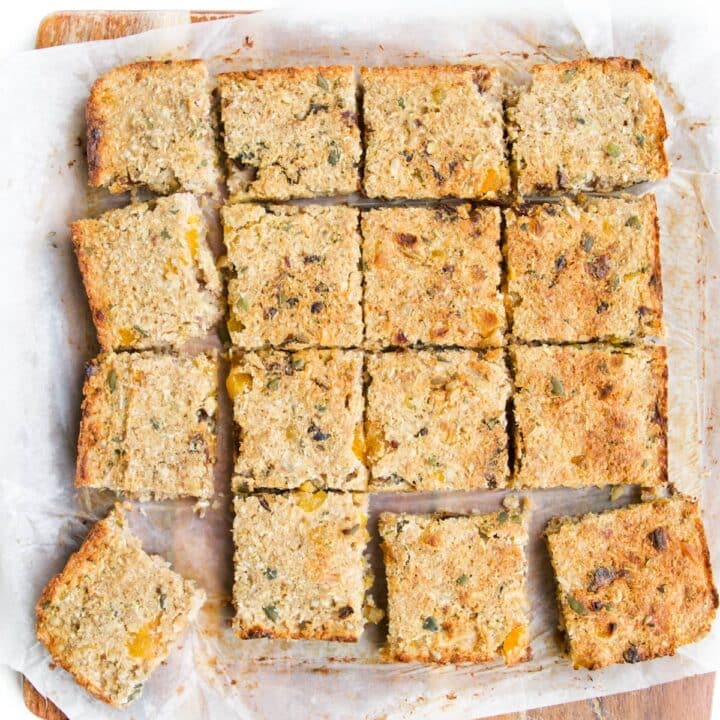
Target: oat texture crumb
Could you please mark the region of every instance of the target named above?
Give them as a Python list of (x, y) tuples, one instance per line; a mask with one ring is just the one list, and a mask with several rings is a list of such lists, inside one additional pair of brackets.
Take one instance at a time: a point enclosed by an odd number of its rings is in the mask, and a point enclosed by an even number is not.
[(223, 213), (224, 234), (231, 271), (228, 289), (230, 312), (228, 328), (234, 345), (246, 348), (256, 348), (265, 345), (292, 348), (315, 345), (344, 347), (361, 346), (363, 337), (361, 294), (359, 215), (358, 209), (341, 206), (262, 206), (251, 204), (225, 206)]
[(507, 294), (513, 336), (521, 341), (584, 342), (596, 340), (626, 341), (663, 333), (662, 288), (657, 210), (654, 195), (638, 198), (587, 198), (579, 204), (565, 199), (558, 203), (522, 206), (505, 211), (506, 228), (505, 233), (508, 271)]
[(469, 204), (455, 207), (394, 207), (370, 210), (362, 214), (363, 258), (365, 270), (364, 306), (367, 344), (371, 347), (406, 346), (415, 344), (452, 345), (474, 348), (499, 346), (504, 343), (505, 311), (500, 291), (500, 212), (498, 208), (472, 208)]
[(362, 375), (362, 352), (355, 350), (304, 350), (293, 353), (266, 350), (241, 354), (234, 362), (227, 380), (227, 387), (232, 400), (236, 433), (236, 456), (233, 486), (234, 490), (291, 489), (310, 484), (320, 489), (363, 490), (367, 488), (367, 472), (364, 462)]
[(635, 484), (643, 486), (662, 486), (667, 480), (667, 378), (666, 351), (664, 347), (621, 347), (589, 345), (585, 346), (516, 346), (512, 348), (515, 376), (514, 404), (516, 423), (514, 484), (521, 487), (592, 486)]
[(367, 362), (369, 379), (366, 414), (366, 456), (372, 474), (371, 491), (424, 491), (503, 487), (507, 482), (508, 469), (506, 405), (510, 395), (510, 382), (502, 351), (493, 350), (483, 354), (473, 351), (441, 350), (435, 351), (400, 351), (368, 355)]
[(664, 148), (667, 132), (663, 112), (656, 95), (651, 74), (636, 60), (617, 58), (593, 58), (561, 63), (537, 65), (533, 68), (531, 85), (520, 94), (516, 104), (508, 109), (509, 124), (508, 131), (512, 147), (512, 161), (517, 177), (518, 192), (522, 196), (585, 190), (604, 192), (666, 177), (669, 170)]

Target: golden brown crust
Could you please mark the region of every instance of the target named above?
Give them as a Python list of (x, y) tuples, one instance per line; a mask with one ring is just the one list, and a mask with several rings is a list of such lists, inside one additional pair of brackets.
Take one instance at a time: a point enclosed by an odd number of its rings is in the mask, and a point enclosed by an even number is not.
[(239, 630), (235, 630), (234, 635), (240, 639), (258, 639), (262, 638), (284, 640), (313, 640), (333, 642), (345, 642), (347, 643), (358, 642), (358, 637), (344, 634), (334, 634), (331, 632), (322, 630), (314, 633), (310, 638), (306, 632), (285, 632), (274, 630), (268, 630), (266, 626), (255, 625), (250, 627)]
[(579, 346), (513, 346), (512, 351), (515, 373), (516, 460), (512, 484), (517, 487), (575, 487), (611, 484), (637, 484), (649, 487), (667, 483), (667, 369), (665, 348), (656, 346), (638, 347), (619, 347), (596, 345)]
[(663, 335), (662, 288), (656, 203), (653, 194), (641, 197), (585, 198), (576, 202), (563, 198), (560, 202), (519, 206), (505, 211), (505, 248), (508, 270), (506, 302), (516, 340), (551, 342), (627, 341), (644, 336), (659, 336)]
[(350, 66), (342, 65), (335, 65), (313, 66), (294, 66), (254, 69), (221, 73), (218, 77), (224, 80), (240, 80), (247, 79), (256, 80), (256, 79), (277, 77), (286, 80), (296, 80), (305, 77), (310, 74), (333, 74), (347, 71)]
[(565, 63), (535, 65), (532, 69), (532, 84), (508, 110), (508, 128), (519, 195), (524, 196), (583, 190), (608, 191), (666, 177), (669, 167), (664, 147), (667, 131), (663, 110), (656, 96), (650, 73), (636, 60), (621, 58), (589, 58)]
[(658, 448), (658, 475), (660, 484), (666, 484), (668, 480), (668, 441), (667, 437), (668, 425), (668, 380), (667, 349), (663, 346), (657, 346), (651, 365), (654, 381), (654, 386), (657, 390), (656, 411), (653, 420), (660, 430), (661, 441)]
[[(633, 58), (628, 58), (620, 56), (611, 56), (602, 58), (593, 57), (555, 63), (551, 66), (559, 72), (563, 72), (568, 69), (581, 69), (594, 66), (601, 67), (604, 71), (619, 70), (631, 71), (637, 73), (647, 81), (653, 81), (651, 73), (643, 66), (640, 60)], [(538, 68), (544, 67), (543, 63), (531, 67), (531, 72)]]
[(499, 291), (501, 254), (499, 246), (500, 234), (500, 210), (494, 207), (474, 207), (465, 204), (455, 207), (390, 207), (373, 209), (362, 213), (363, 252), (365, 291), (363, 299), (367, 346), (374, 348), (420, 344), (468, 347), (473, 348), (503, 346), (506, 325), (505, 308)]
[(708, 632), (718, 605), (718, 596), (713, 581), (708, 548), (697, 502), (679, 495), (670, 499), (632, 505), (621, 509), (577, 517), (552, 519), (545, 533), (557, 582), (558, 603), (570, 657), (575, 667), (600, 668), (618, 662), (637, 662), (674, 653), (679, 646), (698, 640)]
[(98, 342), (103, 350), (111, 350), (113, 343), (113, 334), (104, 312), (104, 291), (100, 284), (94, 280), (91, 255), (86, 251), (92, 236), (91, 226), (84, 219), (71, 223), (71, 238), (82, 278), (96, 331)]
[[(106, 187), (115, 194), (145, 185), (157, 192), (166, 193), (184, 190), (200, 193), (214, 191), (219, 175), (218, 159), (210, 115), (210, 90), (207, 86), (207, 71), (203, 60), (143, 61), (115, 68), (100, 77), (93, 83), (86, 107), (88, 182), (91, 187)], [(141, 134), (144, 128), (161, 131), (166, 143), (146, 142)], [(167, 111), (164, 115), (150, 117), (146, 114), (151, 102)], [(155, 121), (164, 123), (164, 127), (154, 128)]]
[(86, 539), (79, 549), (71, 555), (63, 571), (51, 579), (44, 589), (35, 607), (36, 619), (37, 637), (45, 646), (55, 662), (65, 670), (73, 675), (78, 684), (100, 700), (116, 707), (122, 707), (123, 703), (117, 703), (99, 687), (92, 683), (86, 678), (76, 676), (72, 664), (62, 653), (62, 642), (48, 631), (46, 623), (47, 619), (45, 608), (61, 587), (82, 574), (82, 570), (86, 563), (92, 563), (103, 550), (110, 533), (107, 523), (95, 523)]

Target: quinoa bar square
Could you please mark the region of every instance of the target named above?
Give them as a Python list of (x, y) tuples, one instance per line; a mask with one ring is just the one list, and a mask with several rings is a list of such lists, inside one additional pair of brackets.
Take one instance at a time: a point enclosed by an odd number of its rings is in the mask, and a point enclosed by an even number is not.
[(72, 238), (101, 347), (106, 351), (124, 349), (149, 349), (172, 346), (180, 347), (189, 339), (205, 335), (222, 316), (222, 286), (211, 251), (207, 244), (205, 224), (196, 199), (191, 194), (178, 194), (148, 203), (135, 204), (105, 213), (96, 219), (79, 220), (72, 224)]
[(322, 67), (291, 67), (224, 73), (218, 76), (225, 149), (228, 159), (228, 185), (232, 202), (250, 199), (277, 200), (351, 194), (359, 189), (359, 166), (361, 155), (354, 69), (348, 65)]
[(82, 416), (79, 436), (76, 486), (82, 487), (109, 488), (120, 494), (145, 500), (187, 497), (209, 498), (213, 492), (213, 470), (216, 452), (216, 424), (218, 373), (218, 358), (202, 355), (190, 358), (144, 352), (101, 355), (88, 365), (83, 392)]
[(528, 634), (529, 608), (526, 586), (527, 563), (525, 549), (528, 539), (526, 513), (509, 503), (509, 507), (501, 512), (483, 515), (417, 515), (381, 513), (379, 523), (387, 579), (389, 629), (383, 660), (387, 661), (439, 663), (486, 662), (501, 656), (509, 666), (529, 659), (531, 653)]
[(235, 578), (233, 596), (236, 613), (232, 629), (241, 639), (265, 637), (285, 639), (323, 640), (357, 642), (365, 624), (363, 608), (368, 571), (364, 553), (368, 537), (365, 527), (367, 519), (367, 496), (355, 493), (336, 493), (295, 491), (281, 494), (245, 495), (236, 498), (233, 536), (235, 544)]
[(479, 347), (498, 346), (504, 344), (505, 310), (499, 289), (501, 258), (500, 247), (500, 212), (498, 208), (471, 208), (468, 204), (455, 207), (425, 208), (392, 207), (362, 212), (363, 260), (365, 271), (364, 312), (368, 345), (375, 348), (421, 344)]
[(667, 379), (666, 350), (662, 347), (590, 346), (561, 346), (513, 347), (512, 352), (515, 369), (514, 405), (516, 428), (516, 461), (513, 482), (514, 486), (539, 488), (562, 486), (570, 487), (636, 484), (649, 487), (663, 485), (667, 480)]
[(230, 316), (227, 326), (234, 345), (252, 349), (266, 345), (294, 348), (311, 345), (348, 347), (361, 345), (363, 336), (360, 258), (359, 210), (342, 206), (262, 206), (250, 204), (235, 204), (223, 209), (224, 232), (231, 272), (228, 288)]
[(592, 58), (569, 62), (533, 66), (531, 86), (519, 95), (516, 104), (508, 109), (508, 132), (512, 148), (512, 163), (517, 176), (518, 193), (522, 196), (585, 190), (604, 192), (667, 177), (668, 164), (664, 149), (667, 132), (662, 108), (657, 98), (651, 75), (638, 60), (616, 58)]
[(595, 669), (618, 663), (632, 663), (673, 654), (679, 646), (697, 641), (709, 632), (718, 604), (718, 596), (713, 581), (708, 548), (697, 502), (687, 497), (677, 496), (596, 514), (552, 519), (545, 533), (556, 580), (560, 622), (573, 666)]
[(504, 487), (507, 481), (508, 465), (506, 406), (510, 396), (510, 381), (502, 350), (491, 350), (484, 354), (467, 350), (441, 350), (437, 351), (397, 351), (370, 355), (367, 360), (369, 380), (365, 423), (367, 460), (372, 476), (371, 491), (430, 491)]
[(266, 350), (245, 353), (235, 360), (227, 380), (228, 391), (232, 400), (236, 435), (236, 456), (233, 483), (234, 491), (265, 489), (294, 489), (309, 483), (317, 488), (343, 490), (365, 490), (367, 486), (367, 471), (364, 465), (362, 351), (304, 350), (293, 353)]
[(626, 341), (645, 336), (661, 335), (663, 331), (662, 286), (657, 212), (654, 195), (638, 198), (592, 198), (579, 205), (565, 199), (559, 203), (526, 206), (505, 210), (508, 277), (507, 287), (513, 336), (520, 341), (581, 342), (596, 340)]
[(211, 90), (207, 67), (202, 60), (140, 62), (116, 68), (101, 76), (93, 85), (87, 105), (87, 147), (89, 184), (93, 187), (107, 187), (114, 194), (139, 186), (144, 186), (162, 195), (183, 190), (199, 194), (216, 191), (220, 177), (219, 160), (211, 111)]
[(501, 199), (510, 194), (510, 175), (505, 146), (503, 120), (503, 85), (495, 71), (482, 66), (458, 65), (362, 68), (363, 102), (366, 148), (364, 186), (367, 196), (386, 198), (428, 198)]
[(37, 604), (37, 637), (47, 648), (54, 662), (72, 674), (80, 685), (104, 702), (120, 708), (138, 698), (148, 677), (169, 655), (173, 647), (197, 614), (205, 599), (204, 591), (172, 570), (167, 562), (158, 556), (145, 554), (139, 541), (129, 530), (122, 510), (117, 506), (106, 518), (96, 523), (80, 549), (71, 556), (62, 572), (48, 583)]

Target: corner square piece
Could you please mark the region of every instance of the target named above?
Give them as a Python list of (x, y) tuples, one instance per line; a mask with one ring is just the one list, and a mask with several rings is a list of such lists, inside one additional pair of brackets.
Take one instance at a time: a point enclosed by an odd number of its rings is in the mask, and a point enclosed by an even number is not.
[(633, 663), (675, 653), (678, 647), (698, 640), (709, 632), (718, 604), (718, 596), (713, 581), (708, 548), (697, 503), (689, 497), (677, 496), (670, 499), (637, 504), (603, 513), (553, 519), (545, 532), (556, 580), (561, 629), (564, 633), (570, 658), (574, 666), (594, 669), (621, 662)]
[(206, 64), (201, 60), (181, 61), (152, 61), (136, 63), (112, 69), (93, 84), (87, 106), (88, 141), (87, 145), (89, 185), (93, 187), (107, 187), (112, 193), (120, 193), (142, 185), (162, 195), (184, 190), (198, 194), (216, 192), (220, 180), (219, 161), (211, 112), (211, 89)]

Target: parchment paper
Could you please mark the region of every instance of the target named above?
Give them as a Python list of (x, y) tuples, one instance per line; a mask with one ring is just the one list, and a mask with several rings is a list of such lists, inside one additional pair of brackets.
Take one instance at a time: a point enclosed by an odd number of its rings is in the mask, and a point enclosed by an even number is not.
[[(497, 10), (445, 16), (314, 15), (298, 11), (267, 12), (226, 21), (158, 30), (134, 37), (23, 53), (0, 67), (0, 125), (5, 146), (0, 174), (5, 237), (0, 288), (3, 314), (2, 493), (4, 508), (0, 531), (0, 660), (21, 671), (72, 718), (152, 718), (466, 718), (524, 709), (642, 687), (720, 668), (720, 635), (717, 622), (711, 636), (669, 658), (596, 672), (576, 671), (560, 656), (549, 564), (538, 536), (549, 516), (608, 508), (609, 489), (535, 491), (530, 562), (533, 661), (509, 670), (498, 664), (442, 668), (379, 664), (376, 657), (383, 629), (369, 627), (360, 645), (234, 640), (227, 627), (231, 556), (228, 480), (219, 472), (216, 501), (201, 519), (187, 503), (147, 504), (131, 517), (148, 550), (164, 554), (180, 572), (199, 580), (210, 598), (198, 623), (148, 683), (141, 701), (120, 712), (91, 699), (64, 671), (51, 668), (49, 656), (34, 636), (34, 605), (44, 584), (63, 564), (111, 502), (110, 496), (75, 492), (73, 482), (83, 363), (96, 353), (94, 333), (68, 236), (68, 222), (104, 206), (108, 198), (92, 196), (89, 208), (82, 146), (84, 105), (92, 80), (113, 66), (148, 57), (205, 57), (214, 72), (235, 68), (333, 62), (365, 64), (461, 61), (496, 64), (510, 82), (523, 82), (532, 63), (590, 54), (639, 56), (655, 75), (670, 130), (671, 178), (655, 186), (660, 208), (670, 371), (670, 473), (677, 486), (702, 497), (714, 565), (720, 568), (720, 496), (703, 490), (717, 484), (718, 433), (713, 430), (720, 397), (717, 344), (720, 256), (715, 229), (720, 219), (717, 51), (710, 27), (674, 19), (626, 18), (620, 8), (595, 3), (581, 14), (545, 4), (544, 15), (500, 16)], [(477, 492), (469, 494), (372, 497), (372, 510), (496, 509), (503, 493)], [(631, 490), (616, 505), (636, 498)]]

